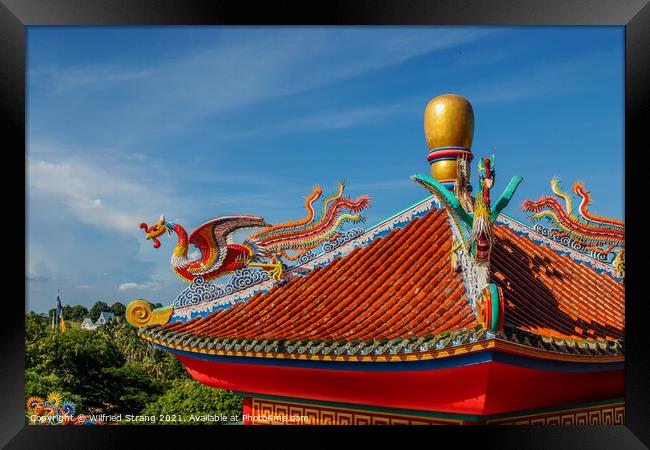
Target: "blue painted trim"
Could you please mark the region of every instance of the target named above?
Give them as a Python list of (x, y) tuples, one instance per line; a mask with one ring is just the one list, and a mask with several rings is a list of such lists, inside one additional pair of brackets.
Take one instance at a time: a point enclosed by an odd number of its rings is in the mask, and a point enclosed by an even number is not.
[(232, 356), (211, 355), (175, 349), (154, 344), (164, 350), (184, 356), (208, 361), (260, 365), (339, 370), (360, 371), (406, 371), (440, 369), (477, 364), (491, 361), (491, 352), (482, 351), (464, 354), (455, 357), (418, 361), (407, 361), (393, 362), (381, 361), (375, 362), (353, 361), (331, 361), (309, 360)]
[(435, 158), (430, 161), (429, 160), (430, 164), (433, 164), (435, 162), (445, 160), (452, 160), (454, 161), (458, 158), (454, 157), (441, 157), (439, 158)]
[(623, 370), (625, 366), (624, 362), (599, 363), (558, 361), (554, 360), (546, 360), (535, 358), (530, 358), (505, 352), (495, 351), (493, 361), (506, 364), (540, 370), (560, 372), (594, 372), (618, 370)]
[(460, 150), (471, 151), (471, 149), (469, 148), (464, 147), (460, 146), (445, 146), (447, 147), (442, 147), (431, 149), (429, 150), (429, 154), (439, 151), (448, 150)]
[(545, 360), (492, 350), (480, 351), (444, 358), (425, 360), (391, 362), (383, 361), (374, 362), (358, 361), (329, 361), (269, 358), (238, 356), (229, 356), (211, 355), (175, 349), (161, 345), (155, 344), (158, 348), (187, 357), (207, 361), (300, 368), (359, 371), (380, 371), (391, 372), (444, 369), (490, 362), (498, 362), (515, 366), (547, 371), (564, 372), (591, 372), (615, 370), (621, 370), (625, 367), (623, 362), (607, 363), (589, 363)]

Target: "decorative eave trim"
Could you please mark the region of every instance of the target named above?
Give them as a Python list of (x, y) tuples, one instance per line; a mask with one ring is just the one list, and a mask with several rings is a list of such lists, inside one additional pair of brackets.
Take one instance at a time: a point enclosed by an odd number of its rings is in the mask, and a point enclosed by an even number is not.
[(418, 361), (456, 356), (468, 353), (493, 349), (549, 360), (577, 362), (623, 362), (622, 345), (619, 341), (608, 342), (552, 338), (512, 329), (506, 334), (500, 333), (496, 336), (479, 327), (442, 333), (440, 335), (409, 339), (397, 338), (391, 340), (345, 341), (299, 340), (228, 338), (213, 338), (182, 333), (170, 332), (159, 326), (138, 332), (141, 338), (167, 349), (207, 355), (281, 359), (332, 361), (383, 362)]

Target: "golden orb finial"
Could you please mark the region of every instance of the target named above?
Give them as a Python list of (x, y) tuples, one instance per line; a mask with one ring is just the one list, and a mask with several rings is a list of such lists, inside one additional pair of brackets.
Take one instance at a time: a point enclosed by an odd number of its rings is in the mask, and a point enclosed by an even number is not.
[(472, 107), (468, 100), (461, 96), (452, 94), (445, 94), (432, 99), (426, 106), (424, 114), (424, 126), (427, 143), (429, 150), (451, 147), (458, 147), (470, 149), (472, 144), (474, 128), (474, 116)]
[(457, 176), (457, 157), (464, 156), (471, 160), (473, 156), (470, 149), (472, 144), (474, 129), (474, 116), (472, 107), (468, 100), (461, 96), (453, 94), (445, 94), (430, 100), (425, 109), (424, 116), (424, 127), (429, 153), (427, 158), (431, 165), (431, 173), (434, 178), (451, 188)]

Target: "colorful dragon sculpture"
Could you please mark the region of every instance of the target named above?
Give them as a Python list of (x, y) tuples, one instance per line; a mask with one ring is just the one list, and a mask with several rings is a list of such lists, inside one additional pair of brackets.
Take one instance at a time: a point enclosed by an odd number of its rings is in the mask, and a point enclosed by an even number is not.
[[(496, 202), (492, 206), (490, 193), (495, 181), (494, 156), (480, 159), (478, 164), (479, 178), (479, 190), (473, 202), (469, 194), (471, 190), (468, 181), (466, 160), (459, 158), (459, 173), (464, 174), (453, 193), (437, 180), (425, 175), (412, 175), (411, 179), (425, 187), (443, 204), (461, 235), (452, 249), (452, 253), (462, 245), (470, 252), (477, 262), (488, 262), (493, 243), (493, 225), (501, 211), (506, 207), (523, 178), (519, 176), (513, 176), (506, 188)], [(460, 186), (461, 183), (468, 183), (464, 186)]]
[(430, 191), (446, 209), (452, 224), (453, 243), (451, 250), (451, 265), (453, 270), (461, 270), (479, 321), (485, 328), (494, 333), (503, 329), (504, 317), (504, 300), (503, 293), (497, 285), (490, 282), (490, 267), (489, 260), (494, 240), (493, 235), (493, 225), (501, 211), (507, 206), (523, 178), (519, 176), (513, 176), (506, 188), (496, 202), (492, 203), (490, 193), (495, 181), (494, 156), (480, 159), (478, 164), (479, 178), (479, 189), (474, 199), (471, 195), (470, 172), (467, 157), (458, 157), (456, 161), (458, 170), (453, 192), (438, 181), (426, 175), (414, 175), (410, 178)]
[[(322, 189), (316, 185), (305, 201), (307, 216), (302, 220), (271, 226), (261, 217), (245, 215), (219, 217), (200, 226), (189, 235), (181, 225), (166, 220), (163, 215), (154, 225), (148, 226), (145, 222), (139, 226), (146, 231), (146, 240), (152, 240), (155, 248), (160, 248), (159, 237), (165, 233), (175, 232), (178, 240), (172, 254), (171, 265), (173, 271), (184, 280), (190, 282), (199, 276), (206, 280), (211, 280), (246, 266), (259, 267), (267, 271), (278, 282), (283, 276), (282, 258), (295, 261), (303, 254), (329, 240), (336, 239), (338, 230), (343, 223), (364, 221), (364, 217), (358, 213), (369, 206), (370, 198), (365, 194), (354, 200), (343, 196), (344, 183), (339, 183), (337, 192), (323, 200), (321, 215), (317, 219), (314, 204), (322, 196)], [(263, 229), (250, 235), (240, 244), (232, 243), (232, 236), (235, 231), (259, 227)], [(188, 258), (189, 245), (194, 245), (200, 253), (197, 259)], [(286, 252), (296, 252), (292, 256)]]
[[(551, 227), (548, 231), (557, 238), (566, 238), (571, 239), (585, 248), (603, 256), (613, 253), (616, 255), (612, 262), (619, 276), (624, 277), (624, 251), (625, 235), (624, 222), (614, 219), (598, 216), (587, 211), (592, 199), (583, 182), (574, 182), (573, 191), (581, 200), (578, 209), (578, 216), (574, 212), (573, 200), (569, 194), (560, 189), (561, 179), (553, 178), (550, 183), (553, 193), (558, 197), (564, 200), (564, 209), (557, 199), (546, 195), (536, 201), (524, 200), (522, 207), (523, 211), (531, 213), (531, 220), (536, 221), (546, 219)], [(614, 253), (617, 247), (621, 250)]]

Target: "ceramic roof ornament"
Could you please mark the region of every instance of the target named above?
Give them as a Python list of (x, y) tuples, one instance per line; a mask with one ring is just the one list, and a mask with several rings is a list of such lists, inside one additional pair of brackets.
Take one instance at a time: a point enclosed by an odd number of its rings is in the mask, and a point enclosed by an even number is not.
[[(359, 212), (368, 207), (371, 198), (364, 195), (355, 200), (343, 196), (344, 184), (340, 183), (337, 193), (323, 200), (321, 216), (317, 218), (313, 206), (314, 202), (321, 197), (322, 189), (316, 185), (304, 203), (309, 215), (301, 220), (272, 226), (259, 217), (246, 215), (226, 216), (209, 221), (195, 229), (189, 236), (182, 225), (167, 220), (161, 215), (160, 220), (151, 226), (141, 222), (140, 227), (145, 231), (147, 240), (152, 240), (155, 248), (160, 248), (159, 237), (165, 233), (176, 233), (177, 243), (172, 253), (171, 268), (181, 278), (190, 283), (199, 276), (208, 281), (233, 272), (244, 267), (259, 267), (269, 272), (276, 281), (280, 281), (283, 273), (282, 257), (294, 261), (311, 249), (337, 238), (342, 224), (349, 222), (360, 222), (364, 220)], [(234, 232), (250, 228), (262, 228), (262, 230), (249, 235), (240, 245), (232, 242)], [(188, 257), (189, 245), (194, 245), (199, 251), (199, 256), (193, 260)], [(295, 251), (294, 256), (286, 253)]]
[(500, 197), (492, 205), (490, 193), (495, 181), (495, 156), (480, 158), (478, 164), (479, 188), (475, 198), (471, 196), (469, 162), (472, 157), (471, 148), (474, 124), (473, 110), (469, 102), (461, 96), (448, 94), (431, 99), (425, 110), (425, 133), (430, 151), (427, 159), (431, 164), (432, 177), (425, 175), (413, 175), (411, 179), (426, 188), (443, 204), (449, 215), (454, 233), (454, 243), (451, 250), (451, 265), (456, 270), (462, 270), (467, 283), (476, 287), (470, 290), (470, 297), (477, 311), (482, 311), (484, 325), (492, 332), (500, 331), (503, 322), (502, 311), (503, 296), (496, 285), (490, 283), (489, 260), (493, 244), (493, 225), (501, 211), (507, 206), (523, 178), (514, 175)]
[(538, 224), (545, 219), (551, 228), (539, 227), (540, 231), (567, 245), (571, 246), (600, 259), (607, 261), (612, 254), (611, 263), (615, 268), (620, 278), (624, 277), (625, 266), (624, 259), (625, 228), (622, 220), (598, 216), (589, 212), (588, 208), (592, 201), (591, 195), (582, 182), (573, 183), (573, 193), (581, 199), (575, 214), (572, 196), (560, 188), (560, 178), (552, 178), (550, 185), (553, 193), (564, 202), (564, 209), (558, 199), (548, 196), (543, 196), (536, 201), (526, 200), (522, 206), (522, 210), (531, 213), (530, 217), (533, 222)]

